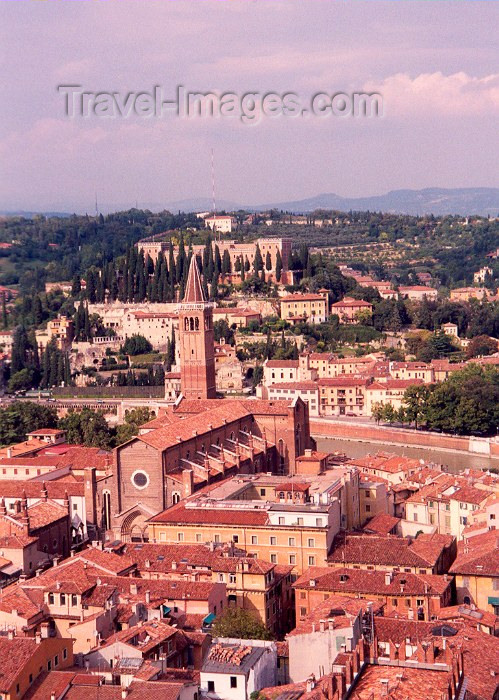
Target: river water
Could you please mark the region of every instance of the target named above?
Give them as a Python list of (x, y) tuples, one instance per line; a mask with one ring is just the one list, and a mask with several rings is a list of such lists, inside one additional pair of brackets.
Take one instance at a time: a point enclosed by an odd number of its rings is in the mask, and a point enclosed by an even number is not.
[(356, 458), (382, 451), (419, 459), (443, 465), (444, 469), (452, 473), (458, 473), (468, 468), (480, 469), (499, 468), (499, 459), (480, 455), (475, 455), (463, 452), (453, 452), (431, 448), (388, 444), (380, 442), (364, 442), (326, 437), (316, 437), (318, 450), (326, 452), (341, 452), (350, 457)]

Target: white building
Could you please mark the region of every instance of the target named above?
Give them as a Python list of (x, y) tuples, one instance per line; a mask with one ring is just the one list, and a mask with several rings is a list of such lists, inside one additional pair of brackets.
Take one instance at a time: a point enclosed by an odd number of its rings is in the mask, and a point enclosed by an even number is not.
[(210, 227), (212, 231), (216, 231), (222, 233), (231, 233), (233, 229), (236, 225), (236, 220), (233, 216), (217, 215), (213, 215), (205, 217), (205, 222), (206, 228)]
[(271, 687), (276, 684), (277, 672), (277, 656), (276, 645), (272, 642), (257, 640), (224, 639), (214, 640), (202, 667), (200, 675), (201, 696), (215, 700), (248, 700), (252, 693), (256, 693), (266, 687)]

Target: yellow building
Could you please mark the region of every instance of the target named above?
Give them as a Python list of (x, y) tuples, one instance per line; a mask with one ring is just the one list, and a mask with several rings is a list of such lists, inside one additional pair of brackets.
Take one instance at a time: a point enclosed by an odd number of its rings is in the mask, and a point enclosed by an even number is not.
[(9, 632), (7, 637), (0, 637), (0, 662), (2, 671), (0, 675), (0, 695), (3, 700), (19, 700), (29, 689), (41, 673), (65, 669), (73, 664), (72, 639), (43, 638), (16, 637), (13, 632)]
[(294, 323), (305, 321), (314, 324), (322, 323), (327, 320), (328, 312), (328, 301), (327, 292), (320, 294), (293, 294), (288, 296), (282, 297), (280, 301), (281, 307), (281, 319)]
[(268, 475), (239, 476), (214, 485), (210, 490), (182, 501), (151, 518), (148, 527), (149, 541), (157, 543), (233, 543), (250, 556), (275, 564), (293, 567), (293, 572), (299, 574), (311, 566), (323, 565), (334, 537), (341, 527), (353, 527), (359, 525), (358, 488), (358, 474), (357, 469), (329, 470), (323, 475), (312, 477), (298, 475), (293, 478)]
[(498, 532), (494, 529), (485, 533), (467, 537), (462, 541), (458, 543), (458, 555), (450, 570), (451, 574), (455, 575), (456, 583), (456, 592), (458, 603), (473, 604), (483, 610), (499, 615), (499, 561)]

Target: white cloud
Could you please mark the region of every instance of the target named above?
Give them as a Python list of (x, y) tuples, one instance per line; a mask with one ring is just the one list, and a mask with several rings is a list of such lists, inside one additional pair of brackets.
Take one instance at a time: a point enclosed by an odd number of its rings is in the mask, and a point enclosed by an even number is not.
[(364, 84), (363, 89), (370, 92), (379, 92), (383, 97), (385, 113), (388, 116), (406, 115), (425, 116), (431, 119), (436, 116), (457, 117), (479, 115), (492, 115), (499, 112), (499, 74), (493, 74), (479, 78), (460, 72), (445, 76), (442, 72), (422, 73), (413, 78), (406, 73), (398, 73), (377, 82), (372, 81)]

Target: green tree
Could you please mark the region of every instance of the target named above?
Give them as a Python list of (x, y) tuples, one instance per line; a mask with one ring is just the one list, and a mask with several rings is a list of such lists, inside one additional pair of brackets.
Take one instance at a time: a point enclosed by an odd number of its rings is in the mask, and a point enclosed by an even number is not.
[(430, 391), (427, 385), (412, 385), (407, 388), (404, 394), (403, 402), (405, 422), (413, 423), (417, 429), (421, 419), (424, 416), (425, 406), (429, 396)]
[(125, 422), (117, 427), (116, 434), (116, 444), (120, 445), (138, 435), (139, 428), (146, 423), (151, 420), (151, 414), (148, 408), (144, 407), (145, 408), (137, 408), (132, 410), (127, 414), (125, 416)]
[(23, 391), (27, 390), (31, 388), (33, 384), (33, 371), (28, 368), (24, 368), (11, 376), (8, 382), (7, 389), (8, 393), (15, 393), (19, 391)]
[(263, 261), (260, 249), (258, 243), (256, 245), (254, 261), (253, 262), (253, 268), (255, 273), (258, 274), (263, 268)]
[(276, 268), (275, 273), (277, 282), (280, 282), (281, 278), (282, 270), (282, 259), (281, 254), (279, 250), (277, 250), (276, 259)]
[(91, 447), (99, 447), (103, 449), (110, 449), (112, 446), (112, 434), (107, 424), (102, 412), (96, 412), (88, 408), (84, 408), (81, 412), (71, 411), (59, 421), (58, 427), (66, 432), (66, 438), (68, 443), (75, 444), (79, 444)]
[(57, 414), (55, 409), (51, 408), (28, 401), (15, 401), (4, 408), (0, 408), (0, 444), (7, 445), (26, 439), (27, 433), (43, 428), (55, 428), (57, 424)]
[(148, 353), (152, 351), (152, 346), (150, 342), (143, 336), (139, 334), (135, 334), (130, 337), (126, 339), (122, 347), (122, 353), (131, 356)]
[(248, 611), (241, 608), (226, 608), (223, 613), (216, 618), (213, 627), (213, 636), (243, 639), (250, 639), (271, 640), (273, 636), (263, 623)]

